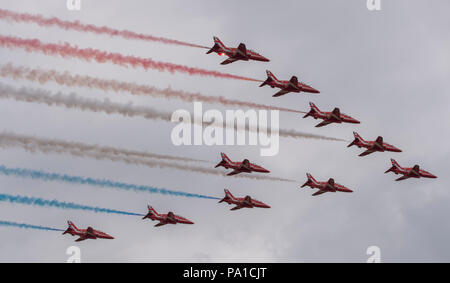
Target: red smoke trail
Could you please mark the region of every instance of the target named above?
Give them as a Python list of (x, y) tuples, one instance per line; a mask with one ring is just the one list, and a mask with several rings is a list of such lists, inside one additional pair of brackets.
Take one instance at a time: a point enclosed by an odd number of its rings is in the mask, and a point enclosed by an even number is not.
[(87, 61), (95, 60), (96, 62), (101, 63), (109, 62), (118, 65), (126, 67), (130, 66), (135, 68), (137, 67), (141, 67), (145, 69), (155, 69), (159, 71), (168, 71), (172, 73), (179, 72), (191, 75), (210, 76), (221, 78), (234, 79), (252, 81), (261, 81), (255, 79), (214, 71), (207, 70), (199, 68), (185, 66), (171, 63), (161, 62), (155, 61), (149, 58), (143, 58), (132, 56), (128, 56), (117, 53), (112, 53), (90, 48), (79, 48), (76, 46), (72, 46), (67, 42), (63, 44), (43, 43), (37, 39), (24, 39), (16, 37), (6, 36), (0, 36), (0, 47), (13, 48), (20, 48), (24, 49), (28, 52), (40, 52), (48, 55), (77, 58)]
[(285, 108), (230, 99), (220, 96), (208, 96), (198, 93), (192, 93), (179, 90), (174, 90), (170, 88), (160, 89), (151, 86), (119, 81), (102, 79), (88, 76), (74, 75), (67, 72), (62, 73), (54, 70), (47, 70), (33, 69), (19, 66), (17, 67), (10, 64), (0, 65), (0, 76), (5, 77), (9, 77), (15, 79), (25, 79), (43, 84), (53, 81), (61, 85), (72, 87), (83, 87), (100, 89), (104, 91), (127, 92), (136, 95), (146, 95), (156, 97), (162, 97), (170, 99), (174, 98), (183, 100), (188, 102), (199, 101), (207, 103), (216, 103), (229, 106), (235, 106), (252, 108), (270, 110), (277, 110), (287, 112), (302, 113), (304, 112)]
[(88, 32), (98, 34), (103, 34), (111, 36), (118, 36), (127, 39), (134, 39), (139, 40), (160, 42), (161, 43), (175, 45), (187, 46), (191, 47), (204, 48), (208, 49), (209, 47), (199, 45), (180, 41), (166, 38), (151, 36), (152, 35), (141, 34), (126, 30), (119, 30), (103, 26), (102, 27), (89, 24), (84, 24), (77, 21), (67, 21), (54, 17), (50, 18), (44, 17), (41, 15), (36, 15), (25, 13), (19, 13), (7, 10), (0, 9), (0, 20), (13, 21), (13, 22), (34, 23), (44, 27), (56, 26), (65, 30), (74, 30), (82, 32)]

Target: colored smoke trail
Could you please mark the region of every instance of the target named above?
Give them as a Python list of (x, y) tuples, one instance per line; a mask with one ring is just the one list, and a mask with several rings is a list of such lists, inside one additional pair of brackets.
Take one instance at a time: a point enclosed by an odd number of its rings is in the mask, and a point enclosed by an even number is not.
[(56, 17), (45, 17), (41, 15), (22, 13), (1, 9), (0, 10), (0, 20), (19, 23), (34, 23), (43, 27), (50, 27), (55, 26), (65, 30), (75, 30), (75, 31), (92, 33), (100, 35), (107, 35), (113, 37), (121, 37), (127, 39), (141, 40), (146, 41), (159, 42), (165, 44), (193, 47), (202, 48), (209, 48), (204, 46), (176, 40), (139, 33), (127, 30), (120, 30), (104, 26), (98, 26), (90, 24), (85, 24), (78, 21), (69, 21), (60, 19)]
[(337, 141), (348, 141), (343, 139), (331, 137), (320, 135), (308, 133), (300, 132), (294, 130), (290, 130), (280, 129), (279, 131), (279, 135), (285, 137), (299, 138), (314, 139), (322, 140)]
[(78, 204), (69, 202), (62, 202), (55, 200), (48, 200), (40, 198), (21, 196), (18, 195), (16, 196), (5, 194), (0, 194), (0, 201), (13, 203), (17, 203), (27, 205), (39, 206), (44, 207), (53, 207), (63, 209), (71, 209), (76, 210), (91, 211), (97, 213), (119, 214), (123, 215), (138, 216), (145, 216), (142, 214), (129, 212), (111, 209), (95, 207), (83, 205)]
[(129, 191), (156, 193), (167, 195), (180, 196), (193, 198), (212, 199), (220, 199), (215, 197), (209, 196), (178, 191), (169, 190), (162, 188), (158, 188), (149, 186), (132, 184), (117, 182), (105, 179), (98, 179), (76, 176), (72, 176), (64, 174), (52, 173), (36, 170), (16, 168), (10, 168), (0, 165), (0, 174), (8, 176), (15, 176), (23, 178), (27, 178), (48, 181), (56, 181), (73, 184), (91, 185), (92, 186), (107, 188), (112, 188)]
[[(101, 100), (88, 99), (80, 96), (74, 93), (70, 93), (69, 95), (65, 95), (59, 92), (55, 93), (40, 89), (31, 89), (23, 87), (19, 89), (4, 85), (0, 83), (0, 99), (13, 99), (17, 101), (44, 104), (50, 106), (57, 106), (84, 111), (101, 112), (108, 114), (119, 114), (126, 117), (141, 117), (146, 119), (161, 120), (170, 122), (172, 113), (160, 111), (153, 108), (139, 106), (135, 106), (130, 102), (126, 104), (116, 103), (112, 102), (108, 99)], [(199, 161), (197, 160), (185, 160), (188, 161)]]
[[(0, 147), (21, 147), (33, 153), (37, 151), (45, 153), (69, 154), (77, 157), (92, 158), (98, 160), (107, 160), (123, 162), (135, 165), (141, 165), (153, 168), (170, 168), (185, 171), (223, 176), (223, 173), (215, 169), (185, 164), (179, 164), (157, 160), (145, 159), (133, 156), (133, 151), (95, 145), (83, 144), (84, 143), (62, 141), (62, 140), (40, 138), (29, 136), (19, 135), (12, 133), (0, 133)], [(292, 181), (290, 180), (275, 177), (243, 174), (236, 177), (254, 179), (278, 181)]]
[(180, 99), (184, 101), (191, 102), (197, 101), (214, 104), (215, 103), (227, 106), (235, 106), (268, 110), (277, 110), (286, 112), (303, 113), (303, 112), (286, 108), (236, 100), (231, 99), (221, 96), (208, 96), (198, 93), (192, 93), (179, 90), (174, 90), (170, 88), (162, 89), (150, 86), (114, 80), (109, 80), (86, 76), (69, 74), (69, 72), (60, 72), (53, 70), (47, 70), (35, 69), (19, 66), (14, 66), (10, 63), (5, 65), (0, 65), (0, 76), (16, 79), (24, 79), (42, 84), (50, 82), (54, 82), (60, 85), (71, 87), (83, 87), (100, 89), (106, 92), (110, 91), (119, 92), (127, 92), (136, 95), (142, 95), (156, 97), (163, 97), (169, 99)]
[(59, 231), (64, 232), (65, 230), (54, 228), (36, 225), (27, 224), (23, 223), (19, 223), (1, 220), (0, 221), (0, 226), (19, 227), (17, 228), (32, 229), (42, 230), (53, 231)]
[(190, 67), (166, 62), (155, 61), (150, 58), (144, 58), (128, 55), (123, 55), (119, 53), (114, 53), (91, 48), (79, 48), (66, 42), (65, 44), (43, 43), (38, 39), (25, 39), (17, 37), (7, 36), (0, 35), (0, 47), (12, 49), (17, 48), (23, 49), (27, 52), (39, 52), (46, 55), (59, 56), (64, 58), (71, 57), (91, 62), (93, 60), (99, 63), (105, 63), (107, 62), (124, 67), (131, 67), (135, 68), (140, 67), (146, 70), (150, 69), (154, 69), (161, 72), (166, 71), (173, 73), (177, 72), (190, 75), (209, 76), (219, 78), (233, 79), (251, 81), (261, 81), (255, 79), (214, 71), (194, 67)]
[[(119, 114), (128, 117), (142, 117), (148, 119), (153, 119), (171, 122), (171, 117), (172, 113), (160, 111), (152, 108), (138, 106), (134, 106), (130, 103), (126, 104), (122, 104), (111, 102), (107, 99), (100, 101), (85, 98), (78, 96), (74, 93), (68, 95), (64, 95), (59, 92), (55, 94), (45, 90), (24, 88), (18, 89), (0, 83), (0, 98), (7, 99), (11, 98), (17, 101), (36, 103), (42, 103), (50, 106), (54, 105), (61, 106), (71, 109), (87, 110), (95, 112), (103, 112), (109, 114)], [(291, 130), (287, 130), (279, 129), (279, 135), (285, 137), (329, 140), (336, 141), (342, 141), (341, 139)], [(206, 162), (208, 161), (179, 157), (175, 157), (161, 154), (161, 158), (185, 161), (191, 161)], [(137, 156), (144, 157), (159, 158), (155, 154), (140, 152), (136, 152)], [(270, 127), (266, 131), (271, 132)], [(250, 129), (247, 124), (246, 129)]]
[(83, 156), (83, 154), (104, 157), (100, 159), (108, 159), (115, 160), (116, 158), (120, 160), (121, 157), (140, 158), (144, 161), (147, 159), (156, 159), (176, 161), (200, 161), (202, 160), (159, 154), (149, 152), (130, 150), (108, 146), (102, 146), (91, 144), (85, 144), (77, 142), (72, 142), (55, 139), (40, 138), (36, 137), (6, 132), (2, 132), (0, 135), (0, 147), (6, 148), (7, 147), (14, 147), (19, 146), (30, 152), (41, 151), (45, 153), (64, 153), (69, 152), (76, 156)]

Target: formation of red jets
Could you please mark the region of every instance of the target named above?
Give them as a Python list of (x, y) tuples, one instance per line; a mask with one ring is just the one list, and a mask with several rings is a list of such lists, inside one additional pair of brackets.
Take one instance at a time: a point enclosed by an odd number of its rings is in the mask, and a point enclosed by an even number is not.
[[(290, 80), (280, 80), (275, 77), (272, 72), (266, 69), (267, 78), (259, 87), (267, 85), (271, 87), (281, 89), (272, 97), (278, 97), (291, 92), (298, 93), (302, 92), (315, 94), (320, 93), (318, 90), (298, 80), (297, 76), (292, 76)], [(240, 60), (255, 60), (268, 62), (268, 59), (253, 51), (247, 51), (245, 46), (242, 42), (237, 48), (231, 48), (227, 47), (216, 37), (214, 37), (214, 45), (207, 53), (215, 52), (221, 55), (227, 55), (229, 58), (220, 64), (228, 64)], [(314, 103), (310, 102), (310, 111), (305, 114), (303, 118), (311, 117), (322, 120), (316, 127), (322, 127), (334, 123), (347, 123), (358, 124), (361, 122), (354, 118), (341, 112), (339, 108), (334, 108), (331, 112), (321, 111)], [(379, 136), (373, 141), (365, 141), (358, 133), (354, 132), (354, 139), (347, 147), (355, 146), (367, 149), (358, 156), (365, 156), (375, 152), (402, 152), (402, 150), (383, 141), (383, 137)], [(269, 170), (255, 164), (250, 163), (248, 159), (245, 159), (241, 162), (233, 162), (223, 153), (221, 153), (222, 161), (215, 167), (224, 166), (226, 169), (231, 168), (234, 170), (226, 175), (235, 175), (243, 172), (246, 173), (256, 172), (269, 173)], [(392, 172), (403, 175), (403, 176), (395, 180), (398, 181), (410, 178), (418, 178), (422, 177), (429, 178), (437, 178), (436, 176), (426, 171), (421, 169), (416, 165), (411, 168), (403, 168), (393, 159), (391, 159), (392, 167), (384, 173)], [(313, 196), (322, 194), (326, 192), (351, 192), (353, 191), (339, 184), (335, 183), (332, 177), (326, 182), (318, 182), (307, 172), (308, 181), (302, 187), (308, 186), (319, 189)]]
[[(214, 45), (206, 54), (214, 52), (221, 56), (227, 55), (229, 57), (220, 64), (224, 65), (229, 64), (239, 60), (247, 61), (252, 60), (269, 62), (270, 60), (254, 51), (247, 49), (245, 44), (241, 43), (237, 48), (233, 48), (225, 46), (218, 37), (214, 37)], [(316, 94), (320, 92), (314, 88), (298, 80), (297, 76), (292, 76), (290, 80), (279, 80), (267, 69), (267, 78), (259, 87), (267, 85), (271, 87), (281, 89), (272, 97), (278, 97), (291, 92), (298, 93), (303, 92)], [(316, 127), (322, 127), (334, 123), (349, 123), (358, 124), (361, 122), (346, 114), (341, 113), (339, 108), (335, 108), (330, 112), (321, 111), (314, 103), (310, 102), (310, 111), (305, 114), (303, 118), (311, 117), (322, 120)], [(365, 156), (375, 152), (402, 152), (402, 150), (394, 146), (384, 142), (382, 137), (378, 136), (374, 141), (366, 141), (357, 133), (353, 131), (354, 139), (347, 147), (355, 146), (367, 149), (358, 156)], [(245, 159), (241, 162), (232, 161), (225, 153), (221, 153), (222, 160), (214, 167), (221, 167), (234, 170), (226, 175), (230, 176), (242, 173), (270, 173), (270, 171)], [(307, 186), (318, 191), (311, 195), (316, 196), (328, 192), (345, 192), (350, 193), (354, 191), (346, 187), (335, 182), (333, 178), (329, 178), (328, 181), (318, 181), (310, 174), (306, 172), (307, 180), (300, 188)], [(220, 203), (224, 202), (235, 206), (229, 210), (238, 210), (244, 208), (270, 208), (270, 206), (249, 196), (241, 197), (234, 197), (229, 190), (225, 189), (225, 197), (218, 202)], [(153, 226), (157, 227), (169, 224), (195, 224), (191, 221), (170, 211), (166, 214), (160, 214), (155, 211), (152, 206), (148, 206), (148, 212), (143, 218), (159, 222)], [(410, 178), (437, 178), (436, 176), (426, 171), (419, 168), (419, 164), (409, 168), (402, 167), (393, 159), (391, 159), (392, 167), (384, 173), (391, 172), (402, 175), (396, 181), (404, 180)], [(67, 221), (69, 226), (63, 234), (67, 233), (79, 237), (76, 241), (82, 241), (88, 239), (114, 239), (113, 237), (103, 232), (96, 230), (91, 227), (84, 229), (78, 229), (71, 221)]]

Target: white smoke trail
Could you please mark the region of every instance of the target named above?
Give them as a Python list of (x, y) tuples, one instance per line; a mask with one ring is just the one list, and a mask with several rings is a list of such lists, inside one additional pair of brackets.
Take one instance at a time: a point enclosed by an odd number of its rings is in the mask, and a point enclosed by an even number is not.
[[(187, 171), (208, 174), (223, 176), (223, 173), (212, 168), (201, 167), (188, 164), (181, 164), (164, 161), (162, 155), (157, 155), (150, 153), (146, 153), (147, 157), (152, 157), (156, 159), (149, 159), (141, 158), (141, 153), (134, 151), (96, 145), (85, 144), (77, 142), (71, 142), (54, 139), (49, 139), (4, 132), (0, 134), (0, 147), (5, 148), (16, 147), (20, 147), (32, 153), (39, 152), (46, 153), (69, 154), (76, 157), (91, 158), (98, 160), (106, 160), (117, 161), (137, 165), (141, 165), (153, 168), (170, 168)], [(253, 175), (241, 174), (236, 177), (255, 179), (258, 180), (265, 180), (289, 182), (296, 182), (292, 180), (274, 177), (259, 175)], [(175, 160), (180, 158), (172, 157)]]
[(86, 144), (75, 142), (70, 142), (59, 140), (41, 138), (37, 138), (32, 136), (20, 135), (12, 133), (2, 132), (4, 133), (0, 133), (0, 147), (6, 147), (21, 146), (26, 150), (32, 152), (40, 151), (61, 153), (69, 150), (73, 152), (74, 154), (91, 153), (108, 156), (127, 157), (141, 159), (154, 159), (189, 162), (209, 162), (202, 160), (154, 153), (143, 151), (128, 150), (114, 147), (93, 145)]
[[(73, 93), (67, 96), (59, 92), (55, 94), (51, 92), (39, 89), (30, 89), (22, 87), (21, 89), (14, 88), (0, 83), (0, 98), (7, 99), (13, 99), (19, 101), (45, 104), (49, 106), (55, 105), (73, 109), (86, 110), (96, 112), (103, 112), (109, 114), (119, 114), (128, 117), (142, 117), (146, 119), (153, 119), (171, 122), (172, 113), (161, 111), (148, 107), (134, 106), (130, 103), (126, 104), (121, 104), (112, 102), (107, 99), (101, 101), (83, 98)], [(280, 136), (286, 137), (297, 138), (318, 139), (336, 141), (342, 141), (341, 139), (291, 130), (280, 129), (279, 132)], [(247, 124), (245, 129), (249, 130), (250, 128)], [(271, 132), (270, 127), (267, 131)]]

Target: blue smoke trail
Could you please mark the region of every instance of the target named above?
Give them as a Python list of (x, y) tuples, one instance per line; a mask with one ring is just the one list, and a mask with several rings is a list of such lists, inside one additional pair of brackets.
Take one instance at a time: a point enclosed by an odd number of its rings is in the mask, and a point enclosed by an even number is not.
[(65, 230), (48, 227), (35, 225), (26, 224), (0, 220), (0, 226), (10, 226), (28, 229), (46, 230), (49, 231), (60, 231), (64, 232)]
[(184, 192), (168, 190), (163, 188), (157, 188), (149, 186), (123, 183), (104, 179), (103, 180), (99, 179), (88, 178), (77, 176), (72, 176), (64, 174), (51, 173), (35, 170), (15, 168), (10, 168), (0, 165), (0, 173), (8, 176), (12, 175), (25, 178), (38, 179), (49, 181), (57, 181), (75, 184), (86, 184), (94, 186), (115, 188), (125, 190), (132, 190), (142, 192), (157, 193), (178, 196), (190, 197), (208, 199), (218, 199), (220, 198), (209, 196)]
[(105, 213), (120, 214), (125, 215), (140, 216), (144, 216), (143, 214), (139, 214), (130, 212), (104, 208), (94, 207), (77, 204), (68, 202), (60, 202), (56, 200), (46, 200), (41, 198), (37, 198), (24, 196), (15, 196), (4, 194), (0, 194), (0, 201), (30, 205), (35, 205), (45, 207), (55, 207), (63, 209), (70, 209), (90, 211)]

